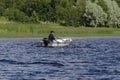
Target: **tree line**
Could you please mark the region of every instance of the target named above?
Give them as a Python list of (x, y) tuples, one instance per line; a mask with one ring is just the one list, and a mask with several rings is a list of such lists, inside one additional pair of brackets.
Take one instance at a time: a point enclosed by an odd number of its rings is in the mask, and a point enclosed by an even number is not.
[(0, 16), (3, 16), (7, 18), (11, 21), (15, 21), (25, 23), (27, 22), (38, 23), (42, 21), (45, 22), (51, 22), (58, 23), (62, 25), (69, 26), (80, 26), (97, 27), (120, 27), (120, 0), (0, 0)]

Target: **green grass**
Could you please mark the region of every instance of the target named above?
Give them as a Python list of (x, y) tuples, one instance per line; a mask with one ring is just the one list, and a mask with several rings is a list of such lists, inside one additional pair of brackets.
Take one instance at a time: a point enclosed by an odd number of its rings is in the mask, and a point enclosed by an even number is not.
[(0, 37), (47, 37), (50, 31), (53, 30), (55, 31), (55, 35), (59, 37), (59, 36), (62, 37), (73, 37), (88, 36), (120, 36), (120, 29), (114, 28), (93, 28), (77, 27), (67, 27), (61, 26), (57, 24), (30, 24), (14, 23), (8, 23), (4, 24), (0, 23)]

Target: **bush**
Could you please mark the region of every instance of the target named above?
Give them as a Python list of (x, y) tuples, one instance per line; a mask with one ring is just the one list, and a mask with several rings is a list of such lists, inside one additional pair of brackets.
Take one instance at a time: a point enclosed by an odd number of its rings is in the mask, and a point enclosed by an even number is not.
[(35, 12), (37, 11), (33, 11), (32, 14), (31, 18), (31, 22), (35, 23), (38, 22), (39, 22), (39, 18), (37, 13)]
[(102, 7), (103, 11), (107, 13), (108, 13), (108, 9), (107, 5), (106, 5), (104, 0), (98, 0), (97, 4)]
[(105, 24), (107, 20), (107, 15), (100, 6), (95, 3), (93, 3), (89, 1), (87, 1), (85, 13), (84, 15), (86, 23), (86, 26), (92, 26), (96, 27), (101, 26), (105, 26)]
[(115, 0), (119, 6), (120, 8), (120, 0)]
[(1, 5), (0, 7), (0, 16), (3, 16), (4, 10), (4, 9)]
[(110, 27), (120, 27), (120, 9), (118, 5), (115, 1), (109, 0), (104, 0), (108, 8), (108, 18), (107, 22), (108, 20), (107, 25)]
[(17, 9), (11, 8), (7, 8), (5, 11), (4, 15), (8, 17), (9, 20), (14, 21), (22, 22), (26, 22), (30, 21), (28, 15), (27, 17), (24, 13)]

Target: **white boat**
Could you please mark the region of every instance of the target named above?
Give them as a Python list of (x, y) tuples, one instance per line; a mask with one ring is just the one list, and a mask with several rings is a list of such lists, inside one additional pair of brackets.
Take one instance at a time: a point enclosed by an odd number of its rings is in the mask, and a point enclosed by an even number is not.
[(58, 38), (52, 42), (50, 42), (49, 43), (48, 38), (42, 38), (44, 39), (40, 42), (40, 46), (45, 47), (62, 47), (69, 46), (69, 45), (72, 40), (71, 38)]

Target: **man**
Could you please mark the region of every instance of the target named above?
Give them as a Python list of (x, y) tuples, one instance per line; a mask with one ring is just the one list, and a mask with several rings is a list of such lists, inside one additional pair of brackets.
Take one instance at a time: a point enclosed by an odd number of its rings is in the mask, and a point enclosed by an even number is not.
[(50, 33), (48, 37), (48, 39), (51, 43), (52, 42), (55, 40), (54, 34), (54, 31), (50, 31)]

